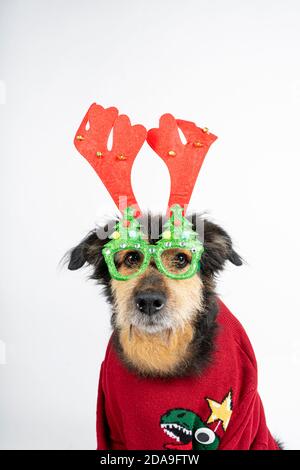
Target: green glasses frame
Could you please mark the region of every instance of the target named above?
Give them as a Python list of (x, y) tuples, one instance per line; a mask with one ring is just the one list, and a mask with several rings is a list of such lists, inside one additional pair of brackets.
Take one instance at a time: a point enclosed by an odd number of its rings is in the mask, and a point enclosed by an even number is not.
[[(126, 243), (114, 244), (114, 247), (110, 247), (106, 246), (102, 251), (103, 255), (108, 267), (110, 275), (117, 280), (128, 280), (136, 277), (142, 274), (146, 270), (149, 265), (151, 258), (153, 258), (159, 271), (168, 277), (174, 279), (186, 279), (192, 277), (200, 268), (200, 261), (204, 248), (201, 243), (168, 241), (161, 240), (155, 245), (151, 245), (143, 240), (138, 243), (129, 241)], [(175, 248), (189, 250), (192, 254), (189, 268), (184, 272), (173, 273), (168, 270), (163, 263), (161, 257), (166, 250), (174, 249)], [(140, 251), (144, 257), (144, 258), (139, 268), (133, 273), (126, 275), (120, 273), (117, 268), (115, 262), (115, 255), (119, 252), (124, 250)]]
[[(139, 222), (134, 216), (134, 209), (129, 206), (124, 211), (124, 217), (115, 225), (115, 230), (110, 237), (112, 239), (102, 248), (102, 253), (106, 262), (111, 277), (117, 280), (128, 280), (136, 277), (142, 274), (146, 270), (152, 257), (155, 261), (157, 269), (168, 277), (174, 279), (186, 279), (192, 277), (196, 272), (200, 270), (200, 261), (204, 248), (197, 234), (192, 228), (192, 224), (183, 215), (183, 208), (179, 205), (175, 205), (171, 207), (171, 215), (165, 224), (161, 239), (155, 244), (150, 244), (144, 239)], [(163, 253), (173, 248), (178, 249), (184, 249), (190, 251), (191, 255), (190, 265), (186, 271), (175, 273), (168, 270), (162, 260)], [(125, 250), (139, 251), (143, 256), (143, 261), (137, 270), (128, 274), (123, 274), (119, 272), (115, 263), (115, 254)]]

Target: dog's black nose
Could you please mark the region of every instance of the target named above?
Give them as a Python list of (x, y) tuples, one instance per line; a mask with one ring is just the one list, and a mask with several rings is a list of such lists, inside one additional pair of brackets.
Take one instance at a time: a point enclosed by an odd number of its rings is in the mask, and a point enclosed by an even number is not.
[(154, 292), (145, 292), (137, 294), (135, 298), (137, 307), (143, 313), (150, 315), (154, 314), (161, 310), (165, 304), (166, 300), (165, 294), (161, 292)]

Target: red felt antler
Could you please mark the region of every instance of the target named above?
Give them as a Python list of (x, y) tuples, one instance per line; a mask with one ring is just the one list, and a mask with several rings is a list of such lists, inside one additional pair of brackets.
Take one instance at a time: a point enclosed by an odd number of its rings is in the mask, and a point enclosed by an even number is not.
[[(129, 118), (125, 115), (118, 115), (118, 110), (113, 107), (106, 109), (95, 103), (90, 106), (75, 136), (74, 143), (78, 151), (84, 156), (94, 169), (108, 190), (116, 205), (123, 211), (125, 207), (119, 207), (122, 198), (126, 198), (126, 202), (123, 206), (135, 206), (137, 217), (140, 211), (131, 186), (131, 171), (133, 163), (146, 138), (147, 130), (141, 125), (137, 125), (131, 126)], [(109, 135), (113, 128), (113, 144), (111, 150), (108, 150), (107, 145)]]
[[(180, 120), (176, 120), (171, 114), (165, 114), (160, 118), (159, 127), (148, 130), (147, 141), (154, 151), (163, 159), (167, 166), (171, 177), (171, 187), (168, 208), (177, 203), (186, 209), (191, 197), (192, 192), (196, 182), (198, 174), (210, 145), (218, 138), (209, 132), (207, 128), (199, 128), (192, 122)], [(187, 141), (184, 145), (179, 136), (178, 127), (182, 130)]]

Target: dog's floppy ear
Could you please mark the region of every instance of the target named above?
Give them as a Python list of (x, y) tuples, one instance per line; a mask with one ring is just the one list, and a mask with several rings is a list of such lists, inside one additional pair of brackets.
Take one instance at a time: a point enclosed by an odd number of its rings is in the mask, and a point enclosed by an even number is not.
[(88, 234), (86, 238), (81, 241), (77, 246), (70, 250), (69, 254), (69, 258), (68, 269), (72, 270), (76, 270), (82, 267), (86, 263), (93, 265), (97, 264), (98, 259), (101, 255), (101, 249), (103, 245), (102, 241), (98, 237), (96, 231), (93, 231)]
[(207, 220), (204, 220), (204, 246), (205, 250), (201, 259), (201, 268), (202, 272), (207, 273), (216, 274), (222, 270), (226, 261), (228, 260), (235, 265), (239, 266), (243, 264), (242, 259), (233, 248), (231, 239), (227, 233), (219, 226)]

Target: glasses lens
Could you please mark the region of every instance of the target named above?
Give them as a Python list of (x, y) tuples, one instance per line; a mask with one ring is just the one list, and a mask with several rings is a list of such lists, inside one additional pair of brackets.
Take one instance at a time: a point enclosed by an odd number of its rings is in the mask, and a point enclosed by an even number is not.
[(118, 272), (124, 276), (130, 276), (137, 273), (140, 269), (144, 261), (144, 256), (142, 252), (138, 250), (121, 250), (114, 255), (114, 263)]
[(177, 248), (171, 248), (163, 251), (161, 255), (161, 261), (165, 269), (170, 273), (174, 275), (178, 274), (178, 275), (186, 273), (191, 267), (192, 255), (191, 251), (189, 250)]

